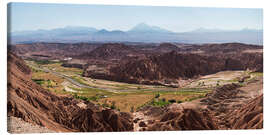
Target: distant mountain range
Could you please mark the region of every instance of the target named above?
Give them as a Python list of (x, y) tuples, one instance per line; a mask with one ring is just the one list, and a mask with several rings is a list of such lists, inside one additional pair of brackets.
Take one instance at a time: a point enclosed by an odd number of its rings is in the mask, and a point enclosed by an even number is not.
[(69, 26), (62, 28), (58, 28), (50, 30), (46, 30), (22, 31), (15, 32), (9, 33), (9, 43), (12, 44), (27, 42), (152, 42), (156, 43), (163, 42), (169, 42), (192, 43), (213, 43), (236, 42), (240, 42), (250, 44), (254, 44), (263, 45), (263, 30), (246, 29), (238, 30), (231, 30), (209, 29), (201, 28), (188, 32), (183, 32), (179, 33), (170, 31), (156, 26), (151, 26), (144, 23), (140, 23), (127, 31), (115, 30), (109, 31), (105, 29), (100, 30), (95, 28), (89, 27), (81, 27)]

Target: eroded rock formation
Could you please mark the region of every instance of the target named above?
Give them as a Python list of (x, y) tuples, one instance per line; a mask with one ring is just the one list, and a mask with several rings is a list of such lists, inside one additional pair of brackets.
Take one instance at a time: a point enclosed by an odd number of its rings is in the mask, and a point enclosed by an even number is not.
[[(31, 80), (31, 70), (25, 65), (24, 61), (13, 54), (8, 52), (8, 105), (7, 103), (8, 111), (8, 115), (11, 116), (19, 117), (28, 122), (43, 126), (55, 131), (67, 132), (74, 131), (79, 131), (83, 132), (90, 131), (132, 131), (133, 127), (132, 116), (127, 113), (122, 113), (114, 110), (101, 108), (102, 107), (97, 106), (90, 102), (84, 102), (69, 96), (58, 96), (42, 88)], [(78, 104), (86, 104), (83, 107)]]

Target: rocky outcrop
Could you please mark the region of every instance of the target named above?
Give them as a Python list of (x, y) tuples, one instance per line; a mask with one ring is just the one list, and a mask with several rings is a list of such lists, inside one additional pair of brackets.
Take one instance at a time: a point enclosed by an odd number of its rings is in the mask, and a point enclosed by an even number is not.
[(252, 54), (248, 53), (230, 54), (226, 55), (224, 54), (209, 56), (194, 54), (182, 54), (175, 51), (159, 55), (155, 55), (142, 59), (138, 60), (134, 59), (127, 62), (120, 63), (119, 65), (109, 68), (108, 72), (103, 72), (103, 74), (97, 76), (95, 72), (84, 71), (84, 76), (94, 77), (92, 78), (100, 77), (97, 79), (106, 79), (111, 80), (131, 83), (152, 84), (177, 84), (177, 80), (180, 78), (183, 79), (187, 79), (196, 77), (202, 75), (212, 74), (220, 71), (229, 70), (249, 70), (261, 72), (263, 71), (263, 55), (258, 53)]
[(120, 59), (124, 57), (130, 56), (137, 55), (137, 53), (140, 53), (137, 50), (126, 45), (117, 43), (107, 43), (102, 45), (90, 52), (79, 54), (81, 55), (77, 56), (83, 59), (101, 59), (105, 60)]
[(215, 119), (214, 118), (209, 111), (203, 111), (192, 109), (184, 109), (176, 111), (171, 111), (167, 112), (162, 116), (160, 121), (150, 126), (147, 130), (153, 131), (152, 130), (156, 131), (173, 130), (216, 130), (219, 128), (218, 127), (213, 119)]
[(134, 120), (138, 124), (135, 124), (135, 130), (142, 131), (162, 131), (183, 130), (214, 130), (219, 129), (219, 128), (214, 117), (210, 111), (206, 109), (192, 108), (193, 107), (184, 106), (181, 104), (174, 103), (165, 107), (146, 106), (140, 109), (138, 112), (134, 113)]
[(263, 49), (263, 46), (256, 45), (252, 45), (240, 43), (224, 43), (222, 44), (207, 44), (199, 46), (198, 47), (197, 49), (204, 51), (208, 53), (217, 53), (215, 54), (230, 53), (237, 52), (237, 53), (241, 52), (245, 50), (250, 50), (248, 49), (254, 50), (259, 49)]
[(79, 54), (89, 52), (93, 50), (99, 46), (99, 44), (83, 43), (76, 43), (72, 44), (68, 43), (34, 43), (30, 44), (24, 44), (10, 45), (9, 44), (8, 49), (14, 53), (18, 56), (26, 58), (45, 59), (61, 59), (67, 57), (71, 57), (76, 56)]
[[(261, 129), (263, 126), (263, 97), (264, 96), (260, 95), (254, 98), (252, 94), (251, 96), (246, 90), (241, 90), (240, 85), (234, 84), (229, 84), (218, 88), (211, 93), (205, 98), (201, 100), (201, 103), (207, 107), (213, 114), (214, 116), (218, 118), (217, 123), (221, 129)], [(259, 91), (255, 89), (252, 93), (257, 92), (255, 93), (260, 93)], [(245, 86), (248, 87), (250, 86)]]
[(238, 110), (236, 110), (232, 111), (230, 115), (227, 116), (228, 119), (232, 129), (262, 129), (263, 127), (263, 95), (261, 95), (254, 99), (253, 99), (245, 105)]
[[(174, 51), (172, 52), (161, 55), (156, 55), (149, 57), (145, 59), (137, 60), (130, 61), (126, 63), (123, 63), (118, 66), (110, 68), (109, 73), (102, 76), (108, 76), (104, 79), (108, 79), (112, 80), (132, 83), (153, 84), (162, 84), (167, 81), (168, 82), (172, 81), (173, 82), (179, 78), (190, 78), (194, 77), (199, 74), (205, 72), (204, 74), (216, 72), (223, 68), (219, 62), (214, 60), (213, 58), (211, 62), (206, 60), (208, 59), (198, 55), (190, 54), (179, 54)], [(93, 77), (95, 73), (88, 74), (87, 70), (84, 75), (86, 76)], [(197, 64), (199, 66), (193, 66)]]
[(160, 45), (156, 47), (154, 51), (161, 52), (167, 52), (176, 51), (180, 51), (180, 48), (173, 44), (169, 43), (161, 43)]
[[(238, 129), (263, 129), (263, 94), (253, 87), (263, 82), (257, 81), (259, 82), (249, 83), (243, 87), (237, 84), (229, 84), (219, 87), (212, 92), (208, 94), (205, 98), (179, 104), (176, 103), (163, 107), (146, 106), (134, 113), (135, 130), (142, 131), (156, 131), (179, 130), (199, 130)], [(261, 86), (257, 86), (258, 88)]]
[[(28, 122), (43, 126), (51, 130), (64, 132), (79, 131), (83, 132), (90, 131), (133, 131), (132, 115), (123, 113), (110, 109), (105, 109), (95, 105), (90, 102), (85, 102), (81, 100), (75, 99), (70, 96), (58, 96), (42, 88), (31, 80), (31, 73), (30, 69), (25, 65), (24, 61), (13, 54), (8, 52), (8, 100), (7, 105), (8, 111), (8, 115), (18, 117)], [(80, 107), (79, 103), (80, 104), (85, 104), (84, 107)]]
[[(138, 125), (140, 130), (150, 130), (154, 131), (167, 130), (204, 130), (227, 129), (259, 129), (263, 127), (263, 96), (253, 95), (248, 97), (249, 91), (241, 90), (241, 85), (237, 84), (231, 84), (219, 87), (209, 94), (203, 99), (197, 101), (196, 107), (188, 107), (187, 103), (173, 104), (162, 108), (158, 107), (147, 107), (135, 113), (141, 113), (142, 117), (133, 119), (131, 114), (117, 111), (100, 107), (90, 102), (82, 101), (69, 96), (59, 96), (49, 92), (33, 82), (31, 79), (31, 70), (26, 65), (23, 60), (11, 53), (8, 53), (8, 115), (22, 118), (25, 121), (45, 127), (51, 130), (64, 132), (79, 131), (83, 132), (92, 131), (133, 131), (134, 125)], [(118, 44), (115, 46), (109, 45), (99, 49), (105, 54), (89, 54), (92, 58), (109, 59), (120, 59), (121, 62), (124, 57), (127, 61), (118, 63), (114, 66), (103, 67), (96, 64), (88, 66), (83, 74), (91, 77), (133, 83), (156, 84), (175, 84), (179, 78), (183, 79), (194, 78), (200, 75), (204, 75), (226, 70), (248, 70), (263, 72), (263, 57), (262, 53), (233, 53), (233, 45), (222, 45), (228, 48), (223, 54), (214, 52), (220, 52), (220, 48), (215, 48), (216, 46), (208, 46), (212, 49), (210, 54), (197, 54), (181, 53), (174, 51), (167, 53), (154, 54), (146, 58), (141, 59), (128, 59), (124, 55), (131, 54), (130, 50), (134, 50)], [(253, 89), (251, 93), (257, 93)], [(253, 85), (262, 85), (258, 83)], [(87, 59), (88, 55), (84, 55)], [(254, 47), (250, 46), (251, 50)], [(246, 83), (245, 80), (241, 83)], [(116, 52), (113, 51), (120, 50)]]
[(247, 50), (262, 50), (263, 48), (263, 46), (257, 45), (252, 45), (240, 43), (227, 43), (217, 44), (213, 43), (215, 44), (211, 44), (195, 45), (185, 45), (181, 47), (180, 46), (180, 51), (183, 52), (188, 52), (186, 53), (193, 52), (197, 52), (204, 53), (204, 55), (222, 54), (238, 53), (245, 52)]

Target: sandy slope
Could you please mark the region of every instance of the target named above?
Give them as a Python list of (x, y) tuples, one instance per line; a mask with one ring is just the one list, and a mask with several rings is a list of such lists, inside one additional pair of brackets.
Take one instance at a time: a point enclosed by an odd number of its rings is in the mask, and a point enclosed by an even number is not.
[(21, 118), (10, 116), (9, 118), (8, 116), (7, 125), (7, 129), (9, 133), (54, 133), (55, 131), (47, 129), (46, 127), (43, 127), (29, 123), (22, 120)]

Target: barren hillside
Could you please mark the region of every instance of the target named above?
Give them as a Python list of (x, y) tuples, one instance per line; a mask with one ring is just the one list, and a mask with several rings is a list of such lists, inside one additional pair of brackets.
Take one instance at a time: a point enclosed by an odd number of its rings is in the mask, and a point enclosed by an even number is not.
[(25, 64), (22, 59), (19, 58), (10, 52), (8, 55), (8, 99), (8, 115), (18, 117), (28, 122), (42, 126), (46, 127), (51, 130), (64, 132), (79, 131), (129, 131), (133, 130), (133, 124), (131, 121), (131, 115), (127, 113), (121, 113), (114, 110), (102, 108), (94, 105), (93, 103), (75, 99), (69, 96), (58, 96), (49, 92), (38, 85), (31, 80), (31, 70)]

